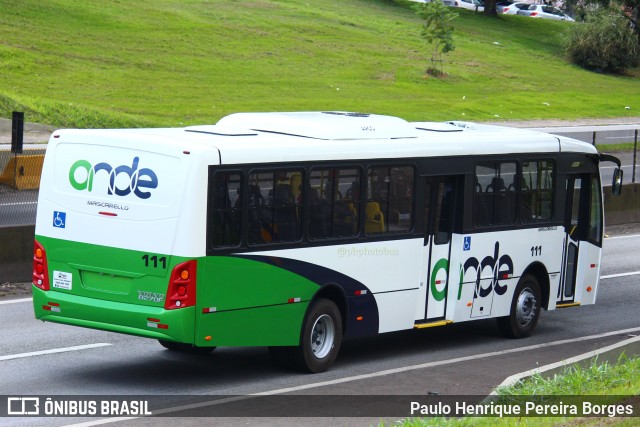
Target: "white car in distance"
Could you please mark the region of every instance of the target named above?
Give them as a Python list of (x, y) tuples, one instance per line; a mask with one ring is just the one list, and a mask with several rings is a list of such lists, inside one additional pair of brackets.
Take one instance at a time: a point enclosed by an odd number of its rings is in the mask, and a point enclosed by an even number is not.
[(503, 7), (501, 11), (502, 14), (511, 15), (515, 15), (518, 11), (522, 9), (527, 9), (530, 5), (531, 7), (531, 3), (521, 2), (514, 2), (509, 5)]
[(537, 18), (541, 18), (557, 20), (562, 20), (571, 22), (575, 22), (574, 19), (567, 15), (559, 9), (552, 6), (534, 4), (525, 9), (518, 10), (516, 14)]
[(453, 4), (454, 6), (481, 12), (484, 11), (484, 4), (483, 0), (454, 0)]

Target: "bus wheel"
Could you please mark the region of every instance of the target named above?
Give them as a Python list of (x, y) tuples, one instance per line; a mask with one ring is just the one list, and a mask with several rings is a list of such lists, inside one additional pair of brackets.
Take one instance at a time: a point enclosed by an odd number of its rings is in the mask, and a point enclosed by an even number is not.
[(311, 306), (304, 323), (300, 347), (292, 347), (289, 357), (294, 367), (300, 370), (313, 373), (325, 372), (332, 364), (337, 356), (342, 342), (342, 317), (338, 308), (334, 302), (328, 299), (319, 299)]
[(541, 306), (541, 293), (538, 281), (533, 275), (526, 275), (520, 279), (514, 293), (509, 316), (502, 317), (497, 319), (499, 328), (503, 334), (511, 338), (524, 338), (530, 336), (536, 326), (539, 319)]
[(191, 344), (177, 342), (164, 340), (158, 340), (160, 344), (168, 350), (181, 352), (195, 354), (207, 354), (213, 351), (217, 347), (198, 347)]

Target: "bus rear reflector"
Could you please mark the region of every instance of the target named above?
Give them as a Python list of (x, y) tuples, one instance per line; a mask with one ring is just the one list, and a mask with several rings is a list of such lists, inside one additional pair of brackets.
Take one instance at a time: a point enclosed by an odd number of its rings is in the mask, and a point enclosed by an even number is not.
[(194, 306), (196, 302), (196, 280), (197, 260), (190, 260), (177, 265), (173, 268), (170, 281), (168, 286), (167, 295), (164, 308), (168, 310)]
[(38, 241), (34, 240), (33, 266), (32, 277), (32, 283), (37, 287), (45, 291), (50, 290), (47, 262), (46, 253), (42, 245)]

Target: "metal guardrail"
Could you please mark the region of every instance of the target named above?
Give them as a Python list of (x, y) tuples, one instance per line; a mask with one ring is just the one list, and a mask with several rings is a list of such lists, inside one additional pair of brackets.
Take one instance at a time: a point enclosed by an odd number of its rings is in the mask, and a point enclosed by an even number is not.
[[(609, 144), (627, 143), (632, 142), (634, 145), (633, 152), (632, 171), (625, 170), (625, 183), (631, 182), (633, 185), (636, 181), (638, 138), (640, 124), (614, 124), (610, 125), (551, 126), (547, 127), (527, 127), (530, 130), (565, 136), (603, 147), (605, 147)], [(631, 178), (626, 178), (630, 175)]]

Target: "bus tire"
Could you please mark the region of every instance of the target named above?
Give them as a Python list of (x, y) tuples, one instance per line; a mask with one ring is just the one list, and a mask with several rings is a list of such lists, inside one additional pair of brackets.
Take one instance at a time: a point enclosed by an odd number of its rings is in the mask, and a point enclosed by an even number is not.
[(287, 355), (294, 368), (301, 371), (313, 373), (325, 372), (332, 365), (338, 354), (342, 340), (342, 315), (334, 302), (328, 299), (321, 298), (313, 302), (308, 312), (303, 327), (300, 346), (292, 348)]
[(530, 336), (537, 325), (540, 316), (541, 302), (541, 293), (539, 283), (535, 276), (529, 274), (522, 277), (516, 287), (510, 309), (510, 315), (497, 319), (499, 328), (503, 334), (510, 338), (524, 338)]
[(174, 351), (195, 354), (207, 354), (213, 351), (217, 347), (198, 347), (191, 344), (177, 342), (164, 340), (158, 340), (161, 345), (165, 348), (169, 350)]

